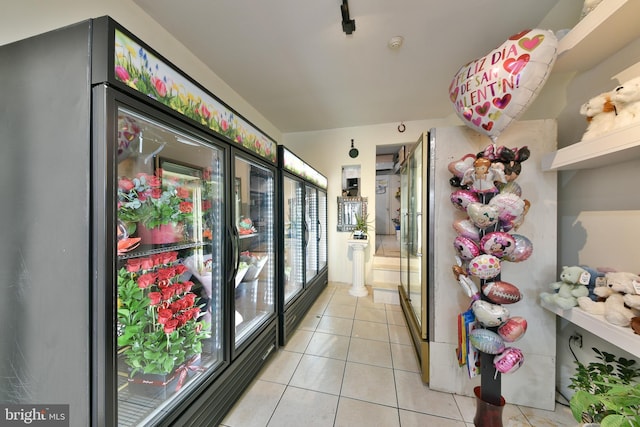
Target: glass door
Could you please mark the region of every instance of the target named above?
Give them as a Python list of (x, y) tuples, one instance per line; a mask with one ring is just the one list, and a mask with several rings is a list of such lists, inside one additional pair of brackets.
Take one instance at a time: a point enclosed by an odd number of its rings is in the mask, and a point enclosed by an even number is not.
[(284, 301), (286, 305), (291, 299), (302, 291), (304, 284), (304, 258), (303, 213), (303, 185), (299, 180), (293, 179), (287, 176), (283, 176), (283, 184), (284, 218)]
[(422, 215), (422, 173), (423, 145), (420, 140), (413, 151), (413, 155), (409, 158), (408, 207), (408, 241), (407, 245), (409, 294), (410, 303), (419, 326), (422, 330), (422, 285), (421, 280), (422, 254), (422, 224), (423, 220)]
[(318, 267), (320, 271), (327, 266), (328, 246), (326, 229), (327, 231), (327, 193), (322, 190), (317, 190), (318, 198), (318, 205), (317, 203), (318, 211)]
[(310, 283), (313, 278), (317, 275), (318, 271), (318, 200), (316, 188), (308, 185), (306, 185), (305, 198), (305, 217), (306, 231), (305, 235), (306, 255), (306, 283)]
[(275, 252), (274, 183), (275, 171), (252, 161), (236, 156), (234, 163), (234, 185), (235, 202), (233, 207), (237, 242), (236, 249), (235, 296), (235, 344), (237, 348), (255, 331), (275, 314)]
[(408, 231), (409, 203), (409, 161), (407, 158), (400, 171), (401, 189), (400, 212), (400, 277), (401, 285), (406, 295), (409, 296), (409, 276), (408, 239), (409, 235)]
[(223, 168), (225, 152), (214, 144), (172, 125), (129, 108), (119, 107), (117, 113), (117, 209), (117, 262), (117, 313), (116, 318), (118, 391), (117, 395), (118, 425), (154, 425), (171, 406), (200, 386), (208, 373), (223, 362), (223, 284), (222, 280), (224, 204)]

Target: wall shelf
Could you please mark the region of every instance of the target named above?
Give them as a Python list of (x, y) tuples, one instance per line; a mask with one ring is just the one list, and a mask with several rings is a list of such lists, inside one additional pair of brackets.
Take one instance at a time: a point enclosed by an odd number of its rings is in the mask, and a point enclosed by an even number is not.
[(542, 171), (570, 170), (595, 168), (640, 158), (640, 123), (633, 124), (613, 131), (602, 137), (591, 140), (581, 141), (548, 154), (542, 160)]
[(640, 27), (637, 22), (640, 11), (640, 2), (636, 0), (603, 0), (596, 8), (576, 24), (574, 28), (561, 39), (558, 44), (558, 55), (554, 67), (553, 72), (584, 71), (593, 67), (607, 58), (640, 36)]
[(640, 358), (640, 336), (636, 335), (630, 327), (622, 327), (614, 325), (606, 321), (603, 316), (595, 315), (590, 314), (578, 307), (575, 307), (569, 310), (564, 310), (555, 306), (551, 306), (541, 302), (541, 306), (546, 309), (608, 342), (629, 353)]

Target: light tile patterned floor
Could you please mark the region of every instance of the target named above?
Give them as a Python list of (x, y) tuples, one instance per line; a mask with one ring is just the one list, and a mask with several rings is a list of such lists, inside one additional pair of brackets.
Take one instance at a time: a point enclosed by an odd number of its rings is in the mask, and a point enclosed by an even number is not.
[[(348, 285), (330, 283), (312, 307), (288, 344), (276, 353), (223, 421), (223, 427), (424, 427), (471, 427), (475, 411), (475, 399), (468, 397), (433, 391), (421, 381), (417, 361), (400, 307), (396, 305), (375, 304), (371, 296), (357, 298), (350, 295)], [(573, 419), (568, 408), (558, 405), (555, 412), (551, 412), (507, 404), (503, 412), (504, 427), (536, 427), (540, 426), (573, 427), (578, 425)]]

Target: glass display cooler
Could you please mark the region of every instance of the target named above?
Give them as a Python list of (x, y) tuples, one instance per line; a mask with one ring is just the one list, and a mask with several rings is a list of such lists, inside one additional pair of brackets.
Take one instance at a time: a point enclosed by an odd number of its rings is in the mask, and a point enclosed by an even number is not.
[[(0, 169), (6, 184), (3, 195), (16, 209), (3, 209), (0, 218), (7, 226), (7, 238), (2, 240), (2, 311), (14, 319), (16, 327), (0, 331), (2, 381), (0, 401), (13, 404), (67, 404), (71, 425), (217, 425), (277, 347), (277, 256), (276, 212), (277, 146), (273, 141), (107, 16), (0, 47), (1, 67), (9, 81), (1, 133), (3, 141)], [(31, 113), (55, 102), (39, 120)]]
[(284, 345), (313, 303), (328, 283), (327, 244), (327, 179), (285, 147), (278, 145), (280, 166), (280, 196), (282, 213), (279, 226), (282, 237), (278, 253), (283, 254), (280, 261), (281, 274), (279, 274), (281, 295), (279, 303), (280, 327), (280, 344)]
[(429, 380), (429, 344), (430, 328), (429, 313), (433, 311), (431, 307), (430, 290), (433, 286), (433, 259), (432, 240), (435, 232), (431, 213), (434, 208), (432, 185), (434, 172), (432, 156), (434, 141), (429, 140), (429, 134), (423, 133), (408, 155), (400, 170), (401, 186), (401, 199), (400, 218), (401, 222), (400, 245), (400, 271), (401, 285), (399, 289), (401, 307), (405, 316), (413, 343), (420, 361), (422, 378), (426, 384)]

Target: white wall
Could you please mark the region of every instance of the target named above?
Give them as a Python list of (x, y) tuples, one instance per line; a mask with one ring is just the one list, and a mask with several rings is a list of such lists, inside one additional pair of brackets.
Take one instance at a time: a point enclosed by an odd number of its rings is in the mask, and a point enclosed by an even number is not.
[(171, 35), (142, 11), (139, 7), (129, 0), (51, 0), (45, 1), (35, 0), (5, 1), (0, 18), (0, 45), (5, 44), (88, 19), (106, 15), (110, 16), (214, 94), (265, 133), (277, 141), (281, 141), (282, 133), (200, 61)]
[[(404, 144), (414, 144), (421, 133), (427, 131), (432, 127), (457, 125), (460, 121), (454, 116), (447, 119), (414, 121), (405, 122), (406, 131), (400, 134), (397, 129), (398, 123), (390, 123), (372, 126), (344, 128), (310, 132), (288, 133), (283, 135), (282, 143), (327, 177), (329, 182), (328, 197), (329, 280), (339, 282), (350, 283), (352, 279), (351, 261), (352, 257), (347, 243), (350, 233), (337, 232), (337, 199), (341, 194), (341, 174), (343, 166), (361, 165), (361, 195), (368, 198), (368, 211), (371, 219), (375, 213), (376, 145)], [(372, 256), (375, 251), (375, 235), (370, 235), (371, 241), (365, 252), (366, 266), (365, 283), (370, 284), (372, 275)], [(355, 160), (348, 156), (352, 138), (354, 145), (359, 151), (359, 155)]]

